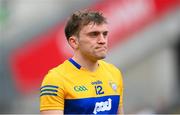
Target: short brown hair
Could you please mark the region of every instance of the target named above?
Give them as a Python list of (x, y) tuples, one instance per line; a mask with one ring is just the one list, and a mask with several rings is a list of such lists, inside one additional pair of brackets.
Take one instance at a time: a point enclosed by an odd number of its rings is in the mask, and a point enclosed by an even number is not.
[(92, 22), (94, 22), (96, 24), (100, 24), (107, 23), (106, 19), (102, 14), (102, 13), (96, 11), (82, 10), (80, 11), (74, 12), (71, 16), (67, 22), (67, 23), (65, 27), (65, 35), (68, 41), (69, 37), (72, 37), (70, 36), (74, 35), (78, 36), (80, 31), (83, 26), (87, 25)]

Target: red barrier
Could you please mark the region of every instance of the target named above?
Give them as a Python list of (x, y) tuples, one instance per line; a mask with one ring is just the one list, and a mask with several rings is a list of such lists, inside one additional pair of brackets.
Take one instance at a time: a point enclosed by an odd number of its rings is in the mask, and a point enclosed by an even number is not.
[[(28, 43), (23, 45), (15, 50), (14, 51), (10, 58), (10, 62), (14, 76), (13, 77), (16, 83), (18, 90), (23, 93), (29, 93), (39, 88), (42, 80), (44, 76), (48, 71), (49, 69), (54, 67), (63, 62), (67, 58), (71, 55), (71, 50), (68, 46), (64, 34), (64, 23), (56, 26), (49, 31), (38, 36)], [(118, 45), (122, 43), (130, 38), (129, 36), (139, 31), (149, 24), (156, 20), (165, 13), (179, 5), (179, 0), (112, 0), (104, 0), (99, 2), (89, 9), (95, 9), (103, 12), (108, 19), (110, 31), (109, 42), (109, 47), (112, 48), (118, 44)]]

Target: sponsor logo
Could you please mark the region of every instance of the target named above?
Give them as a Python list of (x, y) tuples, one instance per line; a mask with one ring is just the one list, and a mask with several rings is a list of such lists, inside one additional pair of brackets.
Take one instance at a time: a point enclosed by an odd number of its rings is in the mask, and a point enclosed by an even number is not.
[(107, 111), (111, 110), (112, 106), (112, 100), (110, 97), (107, 101), (103, 102), (96, 102), (95, 107), (93, 113), (96, 114), (99, 112), (106, 111)]
[(98, 80), (94, 82), (91, 82), (92, 85), (104, 84), (101, 82), (103, 81)]
[(74, 90), (77, 92), (81, 92), (89, 90), (86, 88), (86, 87), (82, 85), (83, 86), (74, 86)]

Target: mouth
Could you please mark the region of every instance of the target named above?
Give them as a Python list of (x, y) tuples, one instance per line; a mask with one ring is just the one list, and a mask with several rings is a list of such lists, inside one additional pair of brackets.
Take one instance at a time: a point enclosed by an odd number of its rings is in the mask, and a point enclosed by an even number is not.
[(107, 46), (99, 46), (101, 47), (97, 47), (94, 49), (107, 49)]
[(107, 49), (107, 47), (105, 46), (101, 47), (96, 47), (95, 49), (102, 51), (106, 51)]

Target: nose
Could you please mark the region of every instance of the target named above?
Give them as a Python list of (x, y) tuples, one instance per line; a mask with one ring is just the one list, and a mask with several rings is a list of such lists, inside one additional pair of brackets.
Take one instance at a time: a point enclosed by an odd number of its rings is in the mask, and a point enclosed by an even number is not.
[(100, 34), (98, 38), (98, 43), (101, 44), (105, 44), (107, 42), (107, 38), (102, 34)]

